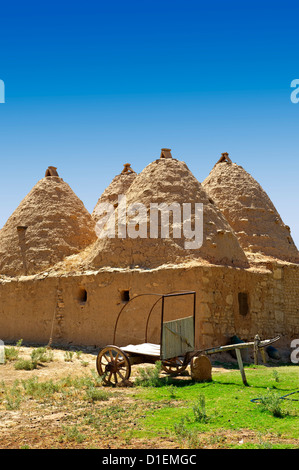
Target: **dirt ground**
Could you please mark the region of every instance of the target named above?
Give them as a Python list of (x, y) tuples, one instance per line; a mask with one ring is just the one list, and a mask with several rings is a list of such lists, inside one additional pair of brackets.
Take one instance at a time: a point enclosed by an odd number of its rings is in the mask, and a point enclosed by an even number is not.
[[(159, 440), (142, 437), (138, 438), (128, 436), (128, 430), (134, 430), (142, 420), (144, 413), (142, 403), (137, 406), (133, 396), (135, 392), (133, 387), (112, 388), (100, 387), (102, 391), (108, 389), (109, 401), (88, 402), (82, 398), (82, 390), (76, 395), (62, 397), (58, 394), (56, 399), (37, 400), (31, 396), (24, 397), (19, 407), (8, 409), (4, 394), (0, 394), (0, 430), (1, 434), (0, 449), (18, 449), (22, 448), (39, 449), (84, 449), (88, 448), (109, 449), (180, 449), (180, 443), (172, 437), (165, 436)], [(97, 351), (80, 351), (79, 356), (75, 352), (70, 361), (69, 351), (61, 349), (52, 349), (53, 361), (45, 363), (40, 363), (36, 369), (30, 370), (15, 370), (14, 361), (8, 361), (4, 364), (0, 364), (0, 386), (12, 390), (14, 384), (36, 377), (39, 383), (52, 381), (56, 383), (67, 377), (85, 377), (89, 375), (97, 376), (96, 369), (96, 361)], [(213, 435), (207, 438), (211, 445), (204, 446), (210, 448), (221, 447), (223, 442), (241, 442), (244, 438), (248, 442), (257, 440), (254, 433), (246, 429), (235, 433), (226, 432), (218, 434), (217, 443), (213, 442)], [(19, 358), (30, 358), (33, 347), (20, 346), (19, 351)], [(134, 381), (140, 365), (133, 365), (130, 380)], [(212, 371), (213, 375), (226, 372), (225, 368), (215, 366)], [(186, 375), (181, 377), (190, 380), (190, 372), (187, 368)], [(152, 403), (153, 410), (163, 405)]]
[[(140, 410), (136, 411), (133, 396), (135, 390), (131, 387), (109, 389), (109, 401), (97, 402), (91, 406), (82, 400), (72, 398), (72, 402), (64, 401), (39, 401), (29, 397), (22, 401), (21, 406), (15, 409), (8, 409), (2, 393), (0, 401), (0, 430), (1, 434), (0, 449), (18, 448), (88, 448), (92, 447), (105, 449), (132, 448), (146, 448), (150, 449), (159, 448), (179, 448), (178, 443), (164, 438), (163, 441), (152, 441), (148, 439), (122, 439), (122, 434), (130, 427), (134, 428), (140, 415)], [(46, 363), (40, 363), (35, 370), (15, 370), (15, 361), (6, 361), (5, 364), (0, 364), (0, 381), (3, 387), (12, 389), (14, 384), (34, 378), (38, 378), (39, 383), (52, 381), (56, 383), (67, 377), (75, 378), (76, 377), (97, 376), (96, 367), (96, 359), (98, 351), (82, 350), (78, 354), (74, 351), (70, 361), (69, 350), (50, 348), (54, 360)], [(103, 429), (90, 436), (90, 429), (83, 442), (80, 442), (80, 436), (84, 432), (82, 423), (88, 414), (107, 408), (107, 416), (109, 416), (108, 408), (117, 411), (120, 407), (124, 408), (124, 403), (128, 411), (127, 416), (121, 416), (120, 421), (116, 412), (107, 421), (103, 420)], [(27, 346), (19, 346), (19, 358), (29, 359), (34, 348)], [(145, 367), (149, 365), (133, 365), (129, 381), (133, 381), (138, 374), (139, 367)], [(77, 427), (81, 429), (80, 433), (76, 431), (72, 437), (64, 438), (65, 430), (75, 429)], [(181, 378), (190, 379), (190, 372), (187, 367), (186, 374)], [(213, 373), (226, 371), (218, 367), (213, 369)]]

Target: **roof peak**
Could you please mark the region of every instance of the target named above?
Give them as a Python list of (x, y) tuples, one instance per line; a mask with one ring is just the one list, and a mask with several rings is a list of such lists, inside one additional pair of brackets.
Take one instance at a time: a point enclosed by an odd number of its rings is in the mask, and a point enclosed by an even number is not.
[(59, 177), (57, 170), (57, 167), (51, 166), (49, 166), (45, 173), (45, 177), (49, 177), (54, 176)]
[(127, 174), (125, 175), (134, 174), (137, 173), (131, 168), (131, 164), (130, 163), (126, 163), (125, 162), (124, 167), (121, 173), (122, 174)]
[(224, 163), (223, 162), (231, 164), (232, 162), (232, 160), (230, 158), (228, 153), (227, 152), (223, 152), (225, 153), (222, 153), (220, 158), (217, 162), (216, 165), (220, 163)]
[(161, 151), (160, 158), (172, 158), (171, 149), (167, 148), (162, 148)]

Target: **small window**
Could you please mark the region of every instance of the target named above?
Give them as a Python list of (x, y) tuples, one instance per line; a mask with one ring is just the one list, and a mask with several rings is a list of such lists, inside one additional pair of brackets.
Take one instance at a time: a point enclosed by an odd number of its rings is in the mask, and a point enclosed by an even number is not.
[(79, 288), (78, 295), (78, 300), (81, 304), (85, 304), (87, 301), (87, 292), (85, 288)]
[(130, 299), (130, 295), (129, 290), (122, 290), (120, 294), (121, 296), (121, 300), (124, 302), (128, 302)]
[(247, 315), (249, 311), (248, 294), (244, 292), (241, 292), (238, 294), (239, 310), (240, 315), (245, 316)]

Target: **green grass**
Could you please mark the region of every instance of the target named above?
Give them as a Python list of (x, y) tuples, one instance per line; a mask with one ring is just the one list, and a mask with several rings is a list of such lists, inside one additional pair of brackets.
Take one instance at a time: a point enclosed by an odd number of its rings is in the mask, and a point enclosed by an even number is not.
[[(299, 368), (295, 366), (284, 366), (275, 368), (260, 366), (250, 366), (245, 368), (249, 387), (245, 387), (242, 383), (239, 370), (230, 370), (223, 374), (215, 373), (212, 382), (206, 383), (196, 383), (189, 380), (171, 379), (171, 397), (169, 391), (169, 379), (165, 381), (164, 387), (160, 381), (159, 388), (138, 388), (138, 398), (150, 403), (160, 404), (155, 410), (149, 409), (143, 422), (142, 434), (155, 438), (164, 433), (174, 434), (178, 439), (181, 431), (182, 442), (187, 437), (188, 442), (198, 442), (198, 436), (203, 433), (210, 434), (216, 436), (226, 430), (233, 433), (239, 430), (250, 430), (255, 432), (257, 436), (271, 435), (282, 441), (286, 439), (299, 439), (299, 401), (282, 400), (277, 398), (299, 389)], [(299, 400), (299, 393), (288, 397)], [(268, 443), (261, 440), (262, 446)], [(250, 401), (257, 398), (261, 399), (254, 402)]]
[[(56, 380), (41, 380), (36, 376), (16, 381), (11, 384), (0, 381), (0, 409), (7, 411), (19, 411), (25, 415), (28, 408), (32, 417), (45, 413), (63, 412), (56, 428), (47, 428), (48, 447), (94, 447), (106, 448), (129, 447), (165, 448), (169, 443), (176, 448), (247, 448), (251, 449), (299, 448), (299, 401), (284, 400), (279, 397), (299, 391), (299, 369), (296, 365), (272, 367), (247, 365), (245, 370), (249, 387), (243, 385), (239, 370), (228, 365), (225, 372), (213, 372), (212, 381), (204, 383), (193, 382), (190, 376), (171, 377), (161, 373), (161, 363), (150, 366), (139, 366), (139, 374), (132, 376), (133, 388), (104, 387), (103, 382), (95, 370), (80, 376), (67, 375)], [(33, 359), (46, 360), (43, 350), (39, 350)], [(286, 398), (299, 400), (299, 393), (295, 393)]]

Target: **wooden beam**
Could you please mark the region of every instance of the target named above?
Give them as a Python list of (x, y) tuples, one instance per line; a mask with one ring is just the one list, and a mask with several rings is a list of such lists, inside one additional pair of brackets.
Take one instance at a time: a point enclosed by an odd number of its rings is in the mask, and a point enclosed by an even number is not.
[(235, 350), (237, 358), (240, 371), (243, 383), (245, 386), (249, 386), (249, 383), (248, 385), (247, 381), (243, 365), (241, 353), (239, 348), (235, 348)]

